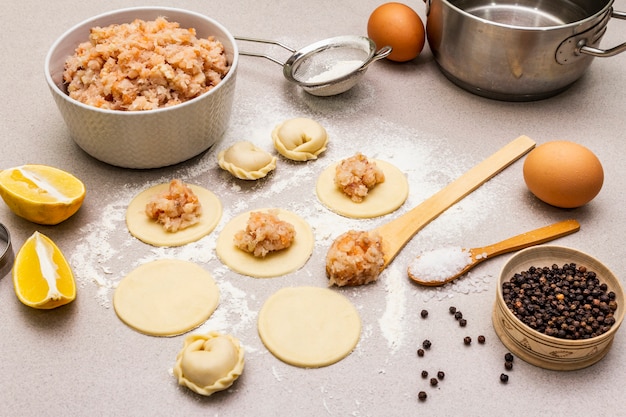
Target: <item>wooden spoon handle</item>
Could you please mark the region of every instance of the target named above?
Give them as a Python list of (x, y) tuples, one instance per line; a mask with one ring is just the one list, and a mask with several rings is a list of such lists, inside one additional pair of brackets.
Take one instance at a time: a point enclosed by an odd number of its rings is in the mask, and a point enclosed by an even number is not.
[(473, 191), (531, 150), (535, 146), (535, 142), (527, 136), (520, 136), (471, 169), (441, 190), (402, 216), (375, 229), (383, 239), (384, 268), (388, 265), (415, 234), (451, 206)]
[(577, 220), (570, 219), (537, 229), (509, 238), (497, 243), (480, 248), (471, 249), (474, 254), (484, 254), (486, 258), (497, 256), (506, 253), (547, 242), (552, 240), (575, 232), (580, 229), (580, 225)]

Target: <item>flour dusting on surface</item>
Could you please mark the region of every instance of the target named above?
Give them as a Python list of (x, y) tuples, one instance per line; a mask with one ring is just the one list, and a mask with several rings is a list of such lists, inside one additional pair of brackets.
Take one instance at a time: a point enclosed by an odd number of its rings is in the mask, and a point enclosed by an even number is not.
[(387, 341), (391, 353), (395, 353), (402, 345), (403, 339), (406, 333), (404, 328), (406, 307), (407, 300), (406, 296), (407, 280), (404, 272), (394, 265), (390, 265), (387, 270), (384, 277), (384, 282), (386, 294), (385, 300), (386, 304), (386, 308), (382, 316), (379, 321), (381, 332)]
[[(351, 116), (360, 106), (371, 105), (367, 95), (371, 93), (365, 85), (360, 91), (365, 97), (347, 107), (341, 105), (342, 98), (322, 104), (318, 99), (306, 97), (299, 111), (279, 96), (262, 96), (263, 104), (259, 105), (259, 97), (242, 97), (233, 111), (233, 120), (222, 141), (190, 163), (170, 168), (167, 175), (162, 172), (146, 183), (126, 184), (103, 198), (100, 218), (80, 228), (70, 260), (79, 286), (96, 285), (97, 302), (109, 309), (113, 292), (120, 280), (134, 268), (144, 263), (163, 258), (177, 258), (200, 264), (213, 275), (220, 289), (220, 303), (216, 311), (197, 331), (214, 330), (256, 336), (256, 317), (267, 293), (286, 285), (328, 285), (324, 270), (325, 254), (334, 238), (349, 230), (370, 230), (401, 215), (438, 191), (469, 168), (461, 165), (462, 159), (455, 159), (445, 138), (432, 138), (382, 119), (372, 118), (355, 127)], [(374, 327), (379, 327), (389, 352), (396, 353), (408, 339), (406, 327), (407, 305), (415, 299), (426, 301), (444, 300), (455, 295), (486, 291), (492, 278), (469, 274), (458, 281), (439, 288), (417, 288), (409, 281), (406, 271), (408, 260), (417, 253), (416, 247), (425, 243), (433, 247), (456, 244), (461, 234), (472, 229), (477, 221), (487, 216), (498, 203), (491, 193), (475, 193), (471, 197), (458, 203), (421, 233), (413, 245), (409, 244), (382, 274), (376, 286), (358, 288), (345, 294), (358, 306), (361, 292), (378, 291), (381, 298), (375, 308), (359, 306), (363, 326), (361, 342), (380, 337)], [(310, 224), (316, 239), (313, 256), (303, 268), (290, 276), (261, 280), (239, 276), (221, 264), (215, 253), (216, 239), (224, 225), (239, 213), (263, 207), (281, 207), (295, 212)], [(125, 214), (128, 203), (143, 190), (156, 184), (168, 182), (174, 178), (205, 187), (220, 197), (224, 209), (221, 221), (212, 233), (196, 242), (181, 247), (159, 248), (144, 244), (129, 234), (125, 224)], [(316, 199), (315, 186), (318, 176), (328, 165), (357, 153), (390, 162), (406, 174), (410, 189), (408, 200), (394, 213), (376, 219), (351, 219), (334, 214)], [(242, 181), (219, 169), (216, 156), (219, 151), (240, 140), (249, 140), (262, 149), (275, 153), (271, 140), (271, 132), (275, 125), (293, 117), (310, 117), (324, 126), (329, 133), (329, 147), (316, 161), (296, 162), (279, 157), (276, 170), (260, 181)], [(451, 164), (444, 166), (432, 163), (434, 153), (450, 155)], [(356, 353), (361, 356), (371, 344), (358, 343)], [(261, 345), (256, 341), (247, 350), (261, 349)]]

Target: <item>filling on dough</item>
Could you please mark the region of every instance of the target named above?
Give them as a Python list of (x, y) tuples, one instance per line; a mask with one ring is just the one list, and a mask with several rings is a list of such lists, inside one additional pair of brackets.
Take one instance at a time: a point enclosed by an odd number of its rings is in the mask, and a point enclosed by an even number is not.
[(227, 149), (222, 151), (218, 155), (218, 163), (221, 168), (229, 172), (234, 176), (240, 179), (249, 180), (254, 180), (265, 177), (267, 174), (276, 168), (276, 157), (257, 147), (250, 142), (246, 141), (236, 143)]
[(272, 210), (268, 212), (251, 212), (245, 230), (241, 230), (236, 233), (234, 237), (235, 246), (242, 250), (252, 254), (256, 257), (265, 257), (268, 253), (285, 249), (290, 247), (294, 241), (296, 232), (294, 226), (288, 222), (279, 219), (276, 210)]
[(376, 185), (385, 182), (385, 176), (382, 170), (377, 166), (375, 161), (371, 161), (364, 155), (359, 152), (357, 154), (342, 161), (337, 165), (334, 180), (336, 186), (340, 189), (355, 202), (360, 203)]
[(272, 138), (276, 149), (280, 154), (289, 159), (297, 161), (305, 161), (315, 159), (325, 150), (328, 142), (328, 136), (326, 130), (317, 122), (311, 119), (305, 118), (294, 118), (286, 121), (275, 127), (272, 133)]
[(243, 371), (244, 365), (244, 351), (238, 340), (230, 335), (223, 335), (217, 332), (211, 332), (204, 335), (197, 334), (186, 336), (182, 350), (177, 355), (173, 372), (180, 385), (185, 386), (199, 394), (207, 396), (230, 387)]
[(326, 271), (331, 285), (344, 286), (352, 286), (361, 285), (376, 281), (384, 265), (384, 260), (382, 246), (382, 239), (378, 234), (365, 231), (355, 231), (351, 230), (339, 236), (332, 244), (327, 254), (326, 263)]
[(202, 207), (198, 198), (192, 190), (179, 179), (173, 179), (170, 183), (168, 190), (154, 196), (147, 204), (145, 210), (147, 216), (152, 219), (161, 224), (166, 231), (171, 232), (176, 232), (198, 223), (199, 219), (202, 214)]

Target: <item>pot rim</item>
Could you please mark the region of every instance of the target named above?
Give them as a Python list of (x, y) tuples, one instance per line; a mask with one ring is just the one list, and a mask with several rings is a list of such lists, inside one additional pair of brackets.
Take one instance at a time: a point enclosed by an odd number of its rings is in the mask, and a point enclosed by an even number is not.
[[(478, 21), (488, 25), (500, 27), (509, 30), (513, 30), (537, 32), (544, 32), (557, 30), (584, 25), (596, 19), (600, 16), (611, 11), (614, 1), (615, 0), (606, 0), (606, 4), (597, 12), (582, 19), (565, 24), (546, 26), (523, 26), (507, 24), (498, 22), (480, 17), (468, 12), (462, 8), (458, 7), (449, 0), (425, 0), (428, 4), (429, 9), (433, 1), (440, 1), (445, 4), (453, 10), (465, 16), (466, 18)], [(497, 5), (498, 0), (494, 0), (493, 5)], [(592, 22), (592, 26), (596, 22)]]

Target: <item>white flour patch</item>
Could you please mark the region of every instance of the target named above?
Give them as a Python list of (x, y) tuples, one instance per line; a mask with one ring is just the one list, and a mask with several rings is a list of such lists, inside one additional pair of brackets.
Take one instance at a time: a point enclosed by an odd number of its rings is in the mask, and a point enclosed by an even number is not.
[(384, 280), (386, 296), (385, 299), (386, 307), (382, 316), (379, 320), (381, 332), (387, 341), (391, 353), (395, 353), (402, 345), (403, 340), (406, 333), (404, 326), (406, 309), (406, 274), (397, 267), (392, 264), (380, 279)]

